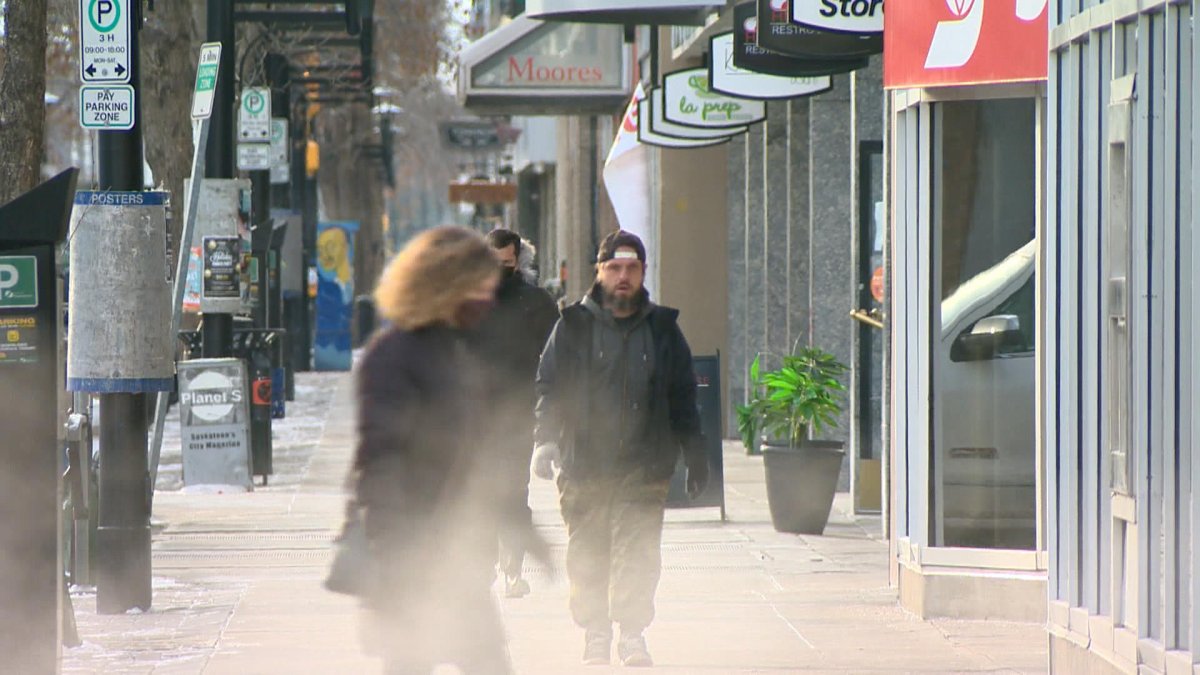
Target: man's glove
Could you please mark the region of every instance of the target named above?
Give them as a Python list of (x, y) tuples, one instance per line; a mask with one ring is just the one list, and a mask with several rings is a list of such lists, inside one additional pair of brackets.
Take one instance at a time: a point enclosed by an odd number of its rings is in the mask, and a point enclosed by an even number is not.
[(535, 446), (531, 464), (531, 472), (539, 478), (550, 480), (554, 478), (554, 467), (561, 467), (561, 452), (559, 446), (554, 443), (544, 443)]
[(704, 491), (707, 486), (709, 478), (709, 469), (706, 457), (701, 456), (686, 460), (687, 468), (687, 491), (688, 495), (691, 499), (695, 499)]

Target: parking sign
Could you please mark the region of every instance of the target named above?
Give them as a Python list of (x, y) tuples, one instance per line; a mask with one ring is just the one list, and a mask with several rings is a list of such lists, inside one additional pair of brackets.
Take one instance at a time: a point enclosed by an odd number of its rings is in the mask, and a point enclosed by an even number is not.
[(81, 81), (88, 84), (109, 83), (125, 84), (130, 82), (130, 0), (79, 0), (80, 31), (80, 57), (79, 64)]

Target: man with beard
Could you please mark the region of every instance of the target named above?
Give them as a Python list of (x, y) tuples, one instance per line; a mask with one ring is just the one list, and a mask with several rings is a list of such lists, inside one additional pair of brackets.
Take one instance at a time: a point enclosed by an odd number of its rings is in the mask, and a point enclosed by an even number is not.
[(508, 229), (496, 229), (487, 234), (487, 241), (501, 264), (502, 276), (496, 297), (497, 303), (474, 337), (477, 349), (488, 367), (489, 441), (497, 452), (497, 479), (506, 485), (504, 509), (511, 510), (512, 517), (502, 522), (522, 525), (522, 530), (507, 526), (499, 532), (500, 567), (505, 579), (505, 596), (511, 598), (522, 597), (531, 591), (522, 574), (524, 558), (530, 543), (542, 541), (533, 534), (532, 513), (528, 505), (529, 466), (534, 422), (534, 379), (542, 349), (558, 317), (557, 306), (549, 294), (533, 283), (532, 258), (533, 248)]
[(543, 353), (537, 376), (537, 422), (532, 470), (539, 478), (553, 478), (553, 466), (559, 466), (560, 507), (568, 530), (567, 565), (572, 617), (585, 631), (584, 664), (609, 664), (614, 622), (620, 625), (617, 655), (626, 666), (653, 665), (642, 633), (654, 617), (654, 598), (661, 571), (661, 542), (666, 496), (681, 451), (688, 467), (687, 490), (693, 497), (705, 489), (709, 471), (702, 445), (690, 348), (677, 323), (678, 311), (652, 304), (643, 285), (646, 251), (639, 237), (621, 230), (607, 236), (598, 249), (596, 282), (584, 300), (564, 309)]

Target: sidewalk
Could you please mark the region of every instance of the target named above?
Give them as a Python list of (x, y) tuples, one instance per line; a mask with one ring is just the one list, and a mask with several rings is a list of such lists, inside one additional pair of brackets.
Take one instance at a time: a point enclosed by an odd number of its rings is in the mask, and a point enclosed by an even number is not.
[[(166, 471), (155, 500), (154, 609), (144, 614), (96, 616), (94, 593), (76, 592), (74, 599), (83, 647), (64, 651), (63, 673), (380, 673), (380, 663), (359, 653), (357, 603), (320, 587), (330, 558), (329, 543), (340, 527), (344, 497), (341, 486), (353, 448), (353, 408), (348, 375), (300, 374), (295, 416), (282, 422), (272, 485), (247, 494), (209, 494), (163, 489), (178, 482)], [(776, 533), (769, 524), (761, 462), (730, 443), (725, 453), (728, 521), (721, 524), (716, 508), (669, 512), (664, 537), (664, 573), (658, 596), (658, 617), (646, 636), (660, 673), (867, 672), (1045, 672), (1046, 640), (1042, 626), (996, 622), (922, 621), (901, 610), (887, 581), (885, 542), (879, 541), (879, 519), (848, 516), (848, 495), (840, 495), (825, 537), (801, 537)], [(544, 570), (528, 567), (533, 594), (521, 600), (500, 600), (518, 674), (606, 673), (624, 670), (580, 666), (582, 635), (568, 619), (565, 578), (550, 581)], [(551, 482), (534, 481), (530, 496), (537, 523), (561, 555), (565, 535)], [(322, 433), (321, 409), (329, 410)]]

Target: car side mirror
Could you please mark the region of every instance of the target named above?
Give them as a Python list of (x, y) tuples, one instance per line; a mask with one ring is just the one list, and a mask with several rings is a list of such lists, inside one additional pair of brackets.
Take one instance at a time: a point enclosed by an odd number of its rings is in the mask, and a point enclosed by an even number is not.
[(998, 355), (1022, 346), (1023, 340), (1020, 324), (1020, 318), (1016, 315), (1006, 314), (986, 317), (975, 323), (970, 330), (959, 335), (951, 346), (950, 359), (954, 362), (980, 361), (994, 359)]

